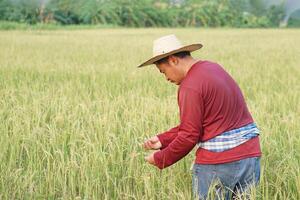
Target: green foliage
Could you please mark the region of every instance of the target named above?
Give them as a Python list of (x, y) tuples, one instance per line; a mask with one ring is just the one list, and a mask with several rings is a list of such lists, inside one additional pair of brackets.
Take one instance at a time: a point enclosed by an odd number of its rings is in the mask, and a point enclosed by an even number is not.
[(189, 0), (181, 1), (159, 0), (63, 0), (50, 0), (46, 1), (34, 0), (0, 0), (0, 20), (23, 22), (30, 24), (43, 23), (58, 23), (63, 25), (72, 24), (92, 24), (113, 25), (131, 27), (225, 27), (274, 27), (278, 26), (280, 21), (283, 17), (284, 12), (283, 5), (273, 6), (266, 8), (262, 0)]
[(289, 21), (288, 27), (300, 27), (300, 19), (293, 18), (292, 17)]
[(290, 27), (300, 27), (300, 9), (299, 9), (295, 11), (291, 14), (290, 19), (288, 25)]
[(266, 16), (269, 21), (271, 27), (272, 26), (277, 26), (283, 18), (284, 16), (284, 5), (282, 4), (278, 6), (271, 6), (270, 9), (268, 9)]
[(252, 13), (257, 16), (261, 16), (264, 15), (265, 11), (266, 11), (266, 9), (262, 0), (249, 0), (250, 7), (251, 13)]

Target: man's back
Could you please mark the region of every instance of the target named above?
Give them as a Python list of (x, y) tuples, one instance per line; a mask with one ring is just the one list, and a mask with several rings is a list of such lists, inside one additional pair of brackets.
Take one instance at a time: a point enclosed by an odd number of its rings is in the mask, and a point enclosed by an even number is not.
[[(203, 131), (200, 141), (205, 141), (223, 132), (244, 126), (244, 125), (254, 122), (248, 110), (244, 98), (240, 89), (237, 84), (227, 72), (219, 65), (215, 63), (207, 61), (200, 61), (192, 66), (187, 75), (180, 85), (179, 92), (187, 88), (197, 91), (201, 96), (203, 101), (203, 119), (202, 123)], [(197, 105), (190, 105), (193, 106), (197, 106), (202, 105), (202, 102)]]

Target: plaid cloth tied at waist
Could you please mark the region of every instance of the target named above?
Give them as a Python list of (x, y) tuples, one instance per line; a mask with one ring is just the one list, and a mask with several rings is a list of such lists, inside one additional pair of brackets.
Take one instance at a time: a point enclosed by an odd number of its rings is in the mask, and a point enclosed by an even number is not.
[(239, 128), (224, 132), (217, 136), (213, 138), (203, 142), (200, 142), (197, 144), (199, 148), (201, 148), (214, 152), (220, 152), (231, 149), (240, 145), (255, 137), (259, 135), (259, 131), (255, 123), (252, 123), (245, 126)]

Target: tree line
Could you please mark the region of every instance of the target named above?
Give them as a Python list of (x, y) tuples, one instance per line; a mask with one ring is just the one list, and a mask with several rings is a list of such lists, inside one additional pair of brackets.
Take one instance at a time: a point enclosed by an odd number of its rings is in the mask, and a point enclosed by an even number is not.
[(262, 0), (0, 0), (0, 20), (5, 21), (11, 21), (30, 24), (44, 23), (47, 24), (60, 24), (64, 25), (75, 24), (95, 24), (110, 25), (130, 27), (278, 27), (284, 16), (284, 5), (282, 4), (266, 7)]

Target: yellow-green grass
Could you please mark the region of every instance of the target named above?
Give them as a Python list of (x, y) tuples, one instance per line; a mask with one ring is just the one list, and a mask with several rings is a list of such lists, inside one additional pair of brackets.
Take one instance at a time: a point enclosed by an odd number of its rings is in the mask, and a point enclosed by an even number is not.
[(191, 174), (190, 167), (194, 157), (194, 151), (174, 165), (162, 171), (145, 163), (144, 159), (145, 153), (141, 146), (143, 140), (178, 124), (177, 86), (169, 84), (153, 65), (138, 70), (136, 66), (152, 55), (152, 40), (162, 35), (174, 33), (185, 43), (203, 42), (204, 48), (192, 54), (200, 59), (218, 62), (231, 74), (241, 87), (250, 110), (261, 131), (261, 144), (263, 153), (261, 183), (251, 199), (300, 199), (300, 48), (300, 30), (212, 29), (101, 29), (98, 30), (46, 31), (0, 31), (0, 199), (191, 199)]

